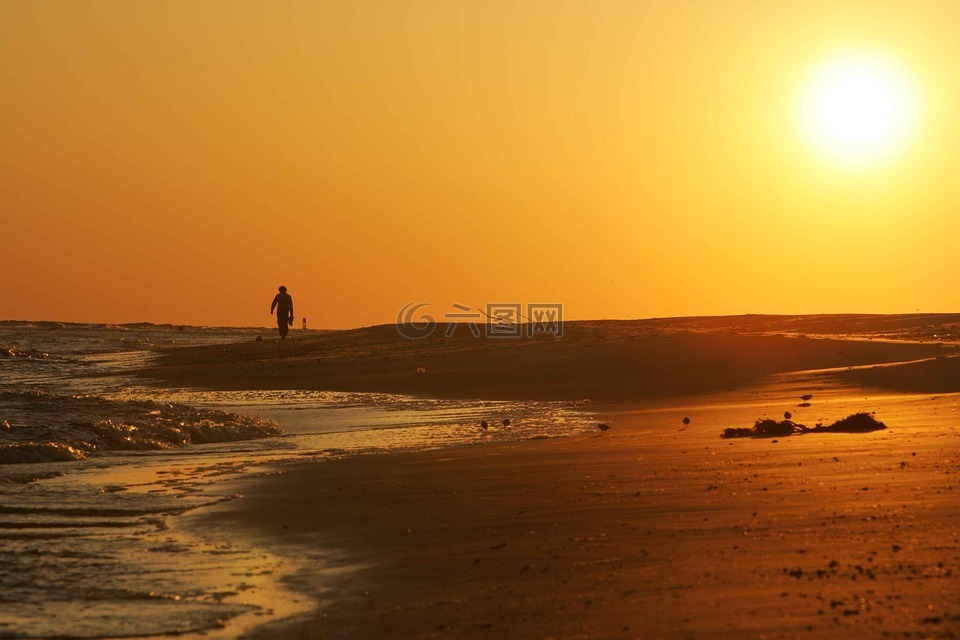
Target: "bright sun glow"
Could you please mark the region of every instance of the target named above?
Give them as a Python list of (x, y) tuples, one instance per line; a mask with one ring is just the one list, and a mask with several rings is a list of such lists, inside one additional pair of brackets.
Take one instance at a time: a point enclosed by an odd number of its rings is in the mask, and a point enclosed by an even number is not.
[(866, 55), (847, 55), (834, 58), (820, 67), (814, 74), (805, 89), (803, 97), (802, 118), (805, 136), (820, 151), (831, 159), (844, 165), (859, 166), (876, 163), (889, 158), (903, 146), (915, 127), (916, 113), (916, 93), (905, 73), (891, 62), (878, 57)]

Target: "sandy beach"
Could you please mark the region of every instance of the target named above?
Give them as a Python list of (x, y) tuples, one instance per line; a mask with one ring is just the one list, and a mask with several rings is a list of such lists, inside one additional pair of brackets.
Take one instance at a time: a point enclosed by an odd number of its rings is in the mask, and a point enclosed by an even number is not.
[[(270, 384), (377, 390), (432, 394), (581, 399), (611, 429), (569, 438), (461, 447), (282, 465), (272, 474), (238, 483), (241, 499), (187, 516), (187, 524), (294, 559), (302, 568), (287, 585), (321, 602), (319, 610), (258, 628), (252, 638), (491, 638), (954, 637), (960, 629), (960, 512), (955, 508), (960, 484), (960, 388), (955, 348), (917, 334), (945, 330), (942, 322), (879, 316), (802, 322), (800, 318), (724, 323), (716, 320), (571, 324), (561, 339), (493, 344), (467, 340), (403, 341), (382, 327), (269, 343), (174, 351), (148, 374), (168, 383), (242, 388)], [(779, 418), (785, 410), (800, 424), (828, 423), (857, 412), (873, 413), (888, 429), (869, 433), (814, 433), (777, 438), (720, 439), (725, 427), (748, 427), (759, 417)], [(784, 334), (784, 323), (803, 328), (804, 337)], [(407, 371), (416, 363), (429, 374)]]
[(439, 325), (429, 337), (419, 340), (404, 339), (392, 324), (345, 331), (311, 333), (278, 342), (271, 333), (263, 342), (181, 349), (167, 353), (145, 376), (172, 386), (194, 386), (216, 389), (311, 389), (402, 393), (437, 398), (539, 399), (623, 402), (691, 395), (745, 387), (775, 373), (918, 360), (945, 354), (950, 350), (933, 336), (948, 333), (960, 315), (901, 316), (749, 316), (565, 323), (563, 337), (548, 335), (518, 339), (474, 337), (466, 326), (455, 327), (450, 337), (445, 336), (447, 325)]
[(0, 101), (3, 268), (0, 293), (0, 639), (446, 639), (959, 638), (960, 627), (960, 312), (957, 150), (960, 146), (960, 0), (486, 1), (249, 1), (8, 0), (0, 3)]

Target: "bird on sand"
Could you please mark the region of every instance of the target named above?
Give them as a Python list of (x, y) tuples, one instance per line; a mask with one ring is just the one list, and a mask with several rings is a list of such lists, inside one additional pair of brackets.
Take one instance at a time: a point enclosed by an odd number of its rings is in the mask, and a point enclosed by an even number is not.
[(686, 416), (685, 416), (682, 421), (684, 426), (684, 428), (688, 427), (691, 422), (690, 418)]
[(511, 422), (509, 418), (504, 418), (506, 419), (503, 419), (502, 423), (504, 427), (510, 426)]
[(597, 427), (600, 432), (600, 435), (603, 435), (610, 428), (608, 424), (604, 423), (599, 423), (598, 422)]
[(480, 424), (480, 427), (485, 430), (487, 430), (489, 425), (488, 426), (488, 422), (486, 420), (482, 420)]
[(804, 401), (809, 401), (814, 396), (811, 394), (805, 394), (801, 396), (800, 399)]
[(791, 412), (787, 411), (784, 412), (784, 417), (786, 420), (790, 420), (792, 417), (792, 416)]

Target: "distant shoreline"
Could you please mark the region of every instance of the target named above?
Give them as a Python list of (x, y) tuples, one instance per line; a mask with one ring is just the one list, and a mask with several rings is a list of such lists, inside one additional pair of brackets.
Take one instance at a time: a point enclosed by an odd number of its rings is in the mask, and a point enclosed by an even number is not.
[[(603, 324), (644, 323), (654, 327), (670, 327), (676, 329), (693, 328), (701, 330), (764, 331), (789, 331), (800, 330), (817, 334), (823, 333), (829, 327), (842, 332), (862, 332), (865, 326), (872, 326), (875, 331), (892, 328), (960, 324), (960, 312), (916, 312), (887, 314), (869, 313), (793, 314), (770, 314), (760, 313), (682, 316), (662, 316), (643, 318), (605, 318), (566, 320), (568, 324), (598, 323)], [(200, 325), (188, 323), (139, 321), (119, 322), (89, 322), (69, 320), (29, 319), (12, 319), (0, 319), (0, 325), (50, 325), (87, 327), (91, 326), (137, 328), (181, 328), (199, 330), (276, 331), (276, 327), (271, 323), (263, 325)], [(327, 329), (300, 329), (296, 323), (292, 329), (293, 334), (305, 331), (311, 333), (368, 330), (397, 326), (392, 322)], [(448, 323), (439, 323), (438, 327), (445, 328)]]
[[(566, 322), (563, 337), (547, 336), (511, 339), (475, 337), (464, 327), (456, 327), (452, 337), (445, 337), (443, 324), (427, 337), (419, 340), (404, 339), (393, 325), (297, 335), (283, 342), (270, 335), (259, 341), (163, 350), (153, 365), (134, 374), (153, 384), (231, 390), (254, 389), (295, 389), (399, 393), (424, 397), (520, 400), (582, 400), (622, 402), (701, 394), (738, 388), (776, 373), (912, 361), (958, 353), (960, 314), (936, 317), (942, 324), (931, 323), (935, 316), (744, 316), (659, 320)], [(944, 391), (942, 376), (932, 382), (931, 390)], [(939, 369), (953, 370), (954, 361)], [(914, 382), (910, 390), (924, 388)]]

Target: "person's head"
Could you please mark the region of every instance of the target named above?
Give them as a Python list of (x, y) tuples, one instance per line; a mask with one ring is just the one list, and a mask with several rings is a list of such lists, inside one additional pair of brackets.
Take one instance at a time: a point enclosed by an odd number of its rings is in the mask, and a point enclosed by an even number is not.
[(280, 286), (279, 288), (279, 292), (281, 293), (285, 293), (287, 290), (288, 289), (284, 286)]

